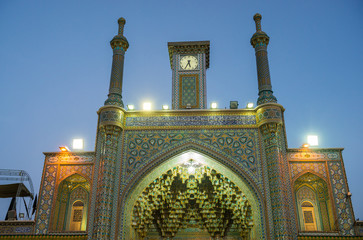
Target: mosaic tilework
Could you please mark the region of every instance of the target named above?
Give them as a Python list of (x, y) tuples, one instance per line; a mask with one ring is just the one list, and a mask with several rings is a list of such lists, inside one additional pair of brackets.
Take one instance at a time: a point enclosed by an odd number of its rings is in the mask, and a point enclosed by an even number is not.
[(256, 125), (256, 120), (255, 115), (212, 115), (208, 116), (163, 116), (141, 117), (126, 117), (126, 127), (162, 127), (185, 126), (208, 126), (229, 125), (233, 126), (240, 125)]
[(103, 128), (102, 128), (98, 130), (97, 134), (96, 143), (95, 156), (94, 171), (93, 178), (91, 184), (92, 193), (90, 196), (89, 207), (88, 224), (87, 229), (88, 239), (91, 240), (94, 228), (94, 223), (96, 208), (96, 196), (97, 196), (94, 190), (98, 188), (98, 181), (99, 177), (101, 174), (99, 170), (100, 169), (101, 161), (101, 155), (104, 144), (105, 139), (104, 137)]
[(75, 173), (79, 173), (79, 174), (88, 178), (88, 180), (91, 180), (92, 178), (92, 171), (93, 165), (61, 165), (60, 168), (60, 172), (58, 180), (59, 182), (65, 178)]
[(284, 140), (281, 133), (281, 126), (276, 123), (271, 123), (262, 125), (261, 130), (264, 144), (266, 161), (267, 162), (268, 176), (270, 188), (270, 199), (266, 199), (272, 208), (272, 216), (274, 224), (274, 238), (279, 239), (297, 239), (297, 232), (294, 221), (295, 217), (291, 208), (292, 204), (291, 189), (290, 181), (286, 175), (280, 173), (288, 171), (287, 164), (283, 152), (286, 151), (281, 144)]
[(274, 106), (268, 106), (261, 108), (260, 107), (257, 111), (256, 118), (257, 124), (262, 124), (268, 121), (270, 122), (273, 121), (281, 122), (282, 118), (282, 112), (280, 107)]
[[(201, 142), (195, 140), (197, 139), (191, 139), (189, 143), (184, 145), (179, 146), (176, 144), (170, 149), (165, 149), (162, 154), (156, 154), (151, 159), (147, 159), (149, 163), (152, 162), (153, 164), (148, 166), (147, 170), (141, 166), (134, 169), (132, 173), (135, 178), (142, 179), (147, 172), (152, 170), (155, 167), (162, 162), (183, 152), (188, 150), (193, 149), (214, 159), (218, 159), (224, 164), (231, 169), (237, 172), (246, 171), (246, 169), (237, 161), (233, 160), (222, 152), (215, 148), (212, 150), (209, 148), (205, 148), (198, 144), (204, 144)], [(119, 224), (119, 239), (123, 239), (124, 217), (124, 213), (125, 205), (124, 207), (125, 202), (121, 200), (121, 205), (119, 209), (121, 210), (120, 217), (121, 221)], [(258, 204), (262, 212), (260, 213), (256, 213), (260, 219), (261, 227), (262, 231), (259, 236), (265, 236), (264, 229), (265, 217), (264, 208), (261, 201)], [(259, 182), (255, 182), (250, 178), (245, 178), (244, 175), (239, 175), (247, 185), (256, 187), (256, 185), (261, 188), (262, 181), (259, 177)], [(131, 179), (131, 177), (122, 177), (123, 182), (120, 186), (120, 195), (125, 187)], [(250, 128), (249, 130), (244, 129), (240, 130), (229, 131), (231, 132), (250, 132)], [(258, 159), (260, 158), (259, 153), (259, 149), (258, 145), (255, 145), (257, 158)], [(127, 189), (134, 189), (136, 181), (132, 185), (128, 185)], [(260, 201), (263, 198), (260, 192), (258, 195)], [(253, 130), (254, 134), (253, 135), (257, 137), (257, 130)], [(127, 141), (128, 134), (129, 134), (126, 130), (125, 138)], [(260, 164), (256, 163), (259, 167), (257, 169), (260, 174)], [(154, 162), (155, 159), (159, 159), (160, 162)], [(152, 132), (150, 131), (144, 131), (145, 134)], [(125, 167), (125, 161), (123, 164), (123, 170)], [(218, 156), (214, 151), (218, 152)], [(121, 199), (124, 197), (122, 193)], [(196, 135), (198, 134), (196, 131)]]
[(290, 149), (288, 154), (288, 158), (292, 160), (305, 160), (309, 159), (314, 160), (339, 160), (341, 159), (339, 151), (341, 151), (338, 149), (333, 149), (329, 150), (325, 149), (322, 152), (321, 150), (307, 151), (299, 149), (298, 150), (292, 149)]
[(101, 174), (100, 174), (98, 178), (97, 197), (98, 204), (96, 205), (95, 220), (95, 226), (94, 226), (92, 238), (99, 239), (109, 239), (110, 235), (113, 203), (114, 197), (114, 186), (116, 178), (115, 174), (115, 170), (117, 153), (117, 149), (119, 142), (119, 137), (121, 132), (121, 128), (114, 126), (105, 126), (104, 129), (105, 138), (104, 145), (104, 149), (100, 151), (103, 152), (102, 158), (101, 162), (102, 162), (101, 168), (99, 170)]
[(181, 104), (180, 108), (185, 108), (189, 103), (192, 108), (194, 107), (198, 107), (197, 102), (198, 104), (198, 83), (197, 79), (198, 75), (194, 76), (182, 76), (181, 74), (181, 82), (180, 80), (181, 88), (181, 93), (182, 97)]
[(122, 127), (122, 123), (124, 118), (124, 113), (121, 109), (121, 108), (110, 107), (106, 107), (101, 110), (99, 117), (100, 125), (115, 125), (121, 127)]
[(261, 182), (258, 173), (260, 166), (256, 159), (257, 159), (256, 147), (257, 131), (255, 130), (197, 130), (171, 131), (150, 131), (138, 132), (132, 131), (125, 133), (125, 147), (124, 154), (126, 154), (126, 163), (123, 168), (125, 172), (125, 180), (132, 177), (136, 169), (142, 167), (148, 162), (150, 158), (154, 158), (161, 154), (186, 143), (192, 139), (196, 139), (201, 144), (209, 148), (217, 150), (223, 155), (232, 159), (240, 165), (243, 169), (247, 169), (252, 178), (257, 182)]
[(0, 224), (0, 235), (4, 234), (25, 234), (23, 235), (29, 234), (33, 234), (34, 228), (34, 221), (1, 221)]
[[(185, 108), (185, 105), (182, 104), (183, 96), (181, 92), (181, 77), (192, 75), (197, 76), (197, 81), (198, 85), (196, 85), (196, 98), (199, 102), (196, 106), (201, 109), (205, 109), (206, 107), (206, 67), (205, 60), (206, 62), (206, 54), (198, 52), (197, 56), (199, 64), (199, 68), (191, 71), (183, 71), (179, 69), (180, 54), (174, 53), (172, 58), (173, 58), (172, 62), (173, 62), (172, 66), (173, 71), (172, 78), (172, 109), (176, 109)], [(187, 53), (182, 54), (188, 54)]]
[(325, 166), (325, 162), (308, 162), (310, 163), (303, 162), (290, 162), (291, 178), (294, 179), (299, 173), (307, 171), (310, 171), (318, 173), (320, 176), (324, 176), (326, 180), (327, 178), (327, 171)]
[(354, 235), (354, 228), (353, 230), (354, 219), (352, 214), (352, 210), (350, 202), (350, 199), (347, 199), (346, 195), (348, 192), (347, 188), (347, 184), (344, 177), (345, 173), (341, 163), (338, 161), (333, 161), (328, 163), (329, 172), (330, 176), (334, 199), (338, 221), (339, 228), (342, 235)]
[(43, 177), (42, 182), (41, 190), (39, 198), (37, 215), (36, 220), (35, 234), (47, 234), (50, 219), (50, 215), (55, 187), (56, 178), (58, 167), (57, 165), (47, 165), (45, 168)]

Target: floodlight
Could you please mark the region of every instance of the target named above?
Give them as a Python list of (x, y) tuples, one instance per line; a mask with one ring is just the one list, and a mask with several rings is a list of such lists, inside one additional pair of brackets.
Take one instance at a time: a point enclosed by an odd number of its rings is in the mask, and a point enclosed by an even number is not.
[(217, 107), (217, 103), (216, 102), (212, 102), (211, 104), (211, 108), (214, 109), (218, 108)]
[(134, 105), (127, 105), (128, 110), (134, 110)]
[(83, 139), (73, 139), (73, 149), (82, 150), (83, 150), (84, 146), (84, 142)]
[(143, 104), (143, 110), (148, 110), (146, 111), (151, 110), (151, 103), (150, 102), (146, 102), (144, 103)]
[(310, 146), (318, 146), (318, 136), (314, 135), (308, 135), (307, 137), (307, 141)]
[(247, 106), (245, 106), (249, 109), (252, 109), (254, 106), (255, 105), (251, 102), (247, 103)]
[(164, 110), (168, 110), (169, 108), (169, 106), (167, 105), (162, 105), (162, 109)]
[(59, 148), (61, 152), (69, 152), (70, 151), (68, 147), (66, 146), (60, 146)]

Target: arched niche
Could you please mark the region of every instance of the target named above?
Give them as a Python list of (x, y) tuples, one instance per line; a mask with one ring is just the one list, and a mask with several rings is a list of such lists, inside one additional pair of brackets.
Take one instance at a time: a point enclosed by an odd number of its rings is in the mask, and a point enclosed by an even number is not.
[(124, 202), (124, 214), (122, 220), (121, 218), (124, 234), (124, 236), (118, 236), (122, 239), (138, 239), (138, 236), (132, 227), (132, 214), (134, 205), (138, 198), (145, 188), (149, 186), (149, 184), (161, 175), (172, 168), (179, 166), (190, 159), (194, 159), (199, 163), (210, 168), (216, 169), (236, 185), (241, 190), (248, 200), (251, 206), (252, 216), (254, 223), (248, 239), (263, 239), (265, 230), (264, 214), (262, 207), (262, 198), (260, 194), (253, 185), (247, 182), (248, 176), (244, 174), (242, 170), (232, 169), (221, 163), (221, 161), (195, 150), (191, 149), (185, 151), (167, 159), (159, 159), (159, 164), (155, 166), (152, 161), (150, 164), (154, 166), (147, 174), (135, 180), (134, 187), (127, 192), (119, 202)]
[(87, 179), (82, 176), (78, 174), (74, 174), (62, 180), (58, 186), (55, 208), (53, 209), (53, 213), (52, 230), (57, 232), (74, 231), (86, 231), (87, 225), (88, 205), (89, 199), (90, 185)]
[(317, 175), (309, 172), (308, 172), (298, 177), (294, 182), (294, 191), (296, 203), (296, 207), (298, 216), (299, 227), (300, 231), (330, 231), (335, 230), (335, 220), (333, 212), (332, 204), (332, 200), (330, 196), (328, 185), (324, 179)]

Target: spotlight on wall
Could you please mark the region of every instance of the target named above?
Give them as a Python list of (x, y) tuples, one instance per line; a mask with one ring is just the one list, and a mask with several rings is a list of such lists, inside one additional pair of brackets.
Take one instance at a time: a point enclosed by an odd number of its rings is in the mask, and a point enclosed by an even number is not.
[(73, 149), (79, 150), (83, 150), (84, 146), (84, 140), (82, 139), (73, 139)]
[(70, 151), (68, 147), (66, 146), (60, 146), (59, 148), (61, 152), (69, 152)]
[(246, 107), (249, 109), (251, 109), (255, 106), (254, 105), (252, 102), (248, 102), (250, 103), (247, 103)]
[(151, 110), (151, 103), (150, 102), (147, 102), (143, 103), (143, 110), (147, 110), (147, 111)]
[(230, 101), (230, 109), (238, 109), (238, 104), (239, 106), (238, 102), (239, 101)]
[(162, 109), (164, 110), (168, 110), (169, 108), (169, 106), (167, 105), (162, 105)]
[(127, 105), (128, 110), (134, 110), (134, 105)]
[(314, 135), (308, 135), (307, 137), (307, 141), (310, 146), (318, 146), (318, 136)]
[(211, 109), (216, 109), (217, 107), (217, 103), (216, 102), (212, 102), (211, 105)]

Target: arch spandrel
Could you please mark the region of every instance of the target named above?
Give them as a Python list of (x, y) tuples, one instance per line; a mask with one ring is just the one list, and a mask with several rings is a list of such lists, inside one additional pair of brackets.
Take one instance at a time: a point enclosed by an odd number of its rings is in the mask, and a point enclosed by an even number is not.
[(191, 148), (211, 157), (217, 156), (214, 159), (226, 159), (225, 164), (234, 163), (236, 168), (243, 169), (253, 182), (259, 185), (260, 191), (263, 191), (262, 180), (262, 172), (261, 167), (258, 131), (255, 129), (226, 129), (224, 130), (198, 129), (196, 130), (185, 130), (181, 131), (177, 130), (157, 131), (130, 131), (125, 133), (125, 139), (123, 151), (122, 174), (121, 181), (125, 185), (139, 174), (139, 169), (145, 169), (145, 166), (154, 160), (160, 158), (167, 159), (176, 155), (183, 151)]
[[(214, 154), (213, 157), (208, 155), (208, 149), (202, 149), (195, 150), (196, 146), (195, 144), (190, 144), (187, 148), (183, 147), (173, 151), (174, 155), (170, 157), (170, 152), (163, 157), (158, 158), (151, 161), (134, 177), (120, 193), (121, 198), (119, 202), (121, 205), (119, 206), (120, 218), (117, 224), (119, 228), (119, 239), (133, 239), (133, 231), (131, 228), (131, 214), (135, 203), (138, 197), (142, 192), (152, 181), (171, 168), (178, 166), (184, 161), (191, 158), (211, 168), (217, 169), (225, 176), (237, 185), (245, 195), (250, 202), (253, 214), (254, 224), (252, 232), (253, 238), (262, 239), (265, 231), (264, 227), (265, 227), (264, 211), (262, 207), (263, 198), (256, 185), (250, 177), (241, 169), (230, 162), (229, 163), (220, 156)], [(141, 174), (142, 170), (145, 174)]]

